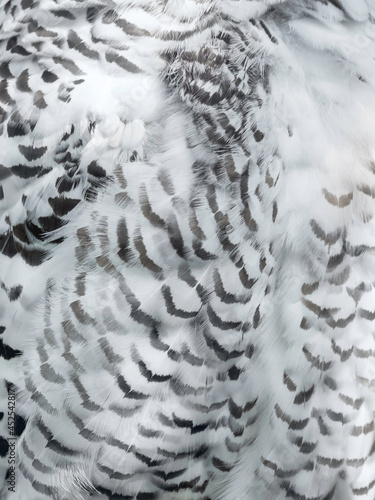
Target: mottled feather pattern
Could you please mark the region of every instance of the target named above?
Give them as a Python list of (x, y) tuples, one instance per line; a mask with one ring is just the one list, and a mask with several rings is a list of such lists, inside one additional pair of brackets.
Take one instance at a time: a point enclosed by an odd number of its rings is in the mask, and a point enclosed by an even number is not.
[[(20, 500), (122, 499), (131, 500), (268, 500), (272, 499), (325, 500), (373, 499), (375, 494), (374, 431), (375, 340), (374, 335), (374, 207), (375, 4), (374, 0), (277, 0), (91, 1), (12, 0), (1, 4), (0, 119), (0, 272), (1, 398), (6, 412), (7, 387), (17, 387), (17, 410), (27, 423), (17, 442), (17, 493), (9, 493), (5, 482), (0, 498)], [(5, 417), (0, 423), (4, 438), (8, 435)], [(1, 467), (6, 473), (6, 455)]]

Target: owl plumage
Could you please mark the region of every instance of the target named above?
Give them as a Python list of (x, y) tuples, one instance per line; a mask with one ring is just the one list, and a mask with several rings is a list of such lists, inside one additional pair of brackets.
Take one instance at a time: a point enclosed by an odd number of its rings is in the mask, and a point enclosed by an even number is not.
[[(134, 1), (12, 0), (1, 4), (0, 65), (0, 309), (2, 404), (7, 416), (7, 390), (17, 390), (16, 411), (27, 425), (16, 441), (16, 491), (9, 491), (9, 480), (5, 479), (0, 499), (29, 500), (274, 500), (328, 500), (373, 499), (375, 495), (374, 421), (375, 351), (374, 321), (375, 245), (375, 48), (375, 0), (138, 0)], [(8, 419), (1, 420), (4, 477), (7, 466)]]

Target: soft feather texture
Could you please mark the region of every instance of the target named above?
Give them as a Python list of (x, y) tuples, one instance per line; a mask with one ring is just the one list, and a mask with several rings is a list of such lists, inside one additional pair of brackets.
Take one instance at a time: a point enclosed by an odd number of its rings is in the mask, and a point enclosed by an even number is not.
[(5, 481), (1, 499), (29, 500), (106, 499), (169, 500), (372, 499), (375, 493), (374, 432), (375, 341), (374, 336), (375, 63), (374, 0), (213, 1), (209, 0), (90, 2), (21, 0), (2, 4), (0, 108), (1, 128), (0, 303), (3, 349), (1, 368), (6, 380), (19, 388), (17, 410), (29, 421), (17, 445), (17, 482), (15, 495)]

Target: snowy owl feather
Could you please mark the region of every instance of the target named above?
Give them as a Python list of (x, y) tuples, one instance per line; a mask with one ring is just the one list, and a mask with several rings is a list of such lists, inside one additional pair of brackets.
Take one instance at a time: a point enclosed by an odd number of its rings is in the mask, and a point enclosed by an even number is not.
[[(11, 493), (6, 478), (0, 498), (19, 500), (180, 500), (328, 500), (373, 499), (375, 494), (375, 363), (375, 258), (375, 0), (122, 0), (10, 0), (1, 4), (0, 61), (0, 368), (4, 381), (0, 396), (6, 415), (7, 389), (17, 390), (17, 411), (27, 424), (16, 445), (16, 488)], [(7, 465), (7, 418), (1, 421), (4, 478)]]

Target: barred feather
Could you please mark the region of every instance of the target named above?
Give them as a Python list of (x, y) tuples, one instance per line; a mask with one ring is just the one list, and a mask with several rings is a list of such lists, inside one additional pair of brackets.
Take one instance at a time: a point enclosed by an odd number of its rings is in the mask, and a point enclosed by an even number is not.
[[(98, 0), (10, 0), (1, 4), (0, 67), (0, 296), (1, 372), (5, 381), (0, 396), (6, 413), (6, 387), (17, 387), (17, 410), (27, 424), (17, 441), (16, 492), (10, 493), (6, 479), (0, 498), (19, 500), (68, 499), (187, 500), (320, 500), (373, 499), (375, 494), (374, 422), (375, 348), (374, 325), (375, 103), (375, 0), (152, 0), (109, 2)], [(5, 476), (7, 444), (3, 438), (0, 443)], [(7, 437), (7, 418), (3, 418), (0, 431)]]

